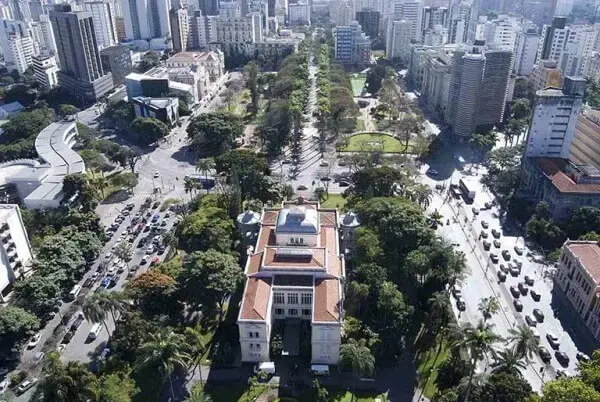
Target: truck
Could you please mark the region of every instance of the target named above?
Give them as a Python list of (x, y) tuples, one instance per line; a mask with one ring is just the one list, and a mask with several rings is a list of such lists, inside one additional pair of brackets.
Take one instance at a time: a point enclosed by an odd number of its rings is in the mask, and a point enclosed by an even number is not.
[(463, 195), (466, 199), (466, 200), (471, 202), (475, 199), (476, 192), (470, 189), (464, 181), (465, 180), (460, 179), (459, 182), (459, 187)]

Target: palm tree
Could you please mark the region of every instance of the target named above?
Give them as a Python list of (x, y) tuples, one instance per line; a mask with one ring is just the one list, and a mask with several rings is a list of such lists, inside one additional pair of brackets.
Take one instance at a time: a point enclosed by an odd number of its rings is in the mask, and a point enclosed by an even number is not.
[[(346, 343), (340, 346), (340, 364), (341, 366), (351, 370), (354, 376), (358, 379), (365, 376), (369, 376), (373, 374), (375, 366), (375, 359), (370, 350), (366, 345), (366, 339), (361, 339), (358, 341), (351, 339)], [(353, 399), (354, 397), (354, 391), (353, 393)]]
[(511, 374), (519, 373), (519, 369), (525, 369), (526, 365), (523, 361), (523, 356), (518, 354), (515, 350), (510, 348), (497, 352), (495, 356), (495, 360), (492, 364), (492, 372), (503, 372)]
[(191, 354), (191, 360), (194, 364), (190, 371), (194, 371), (198, 366), (200, 374), (200, 384), (202, 387), (202, 370), (201, 366), (202, 358), (206, 349), (206, 345), (203, 338), (202, 331), (200, 325), (195, 327), (186, 327), (184, 333), (188, 344), (190, 345), (191, 349), (190, 356)]
[(430, 205), (432, 198), (432, 192), (431, 188), (427, 185), (423, 184), (416, 184), (412, 189), (412, 194), (414, 198), (413, 201), (419, 204), (422, 208), (426, 208)]
[(428, 305), (431, 318), (430, 322), (434, 323), (438, 329), (446, 326), (450, 319), (451, 310), (449, 308), (449, 302), (448, 295), (444, 292), (440, 291), (432, 294), (432, 295), (428, 300)]
[(103, 323), (108, 333), (109, 331), (106, 320), (110, 312), (114, 323), (119, 315), (127, 309), (127, 302), (123, 293), (121, 292), (94, 292), (86, 297), (85, 301), (82, 307), (83, 313), (87, 320), (96, 323)]
[(100, 388), (98, 379), (81, 363), (72, 361), (64, 365), (61, 361), (58, 353), (51, 353), (48, 357), (48, 362), (44, 369), (44, 377), (40, 385), (43, 392), (45, 401), (62, 402), (75, 402), (98, 401), (100, 394)]
[(495, 297), (488, 297), (481, 299), (478, 305), (478, 309), (483, 315), (485, 321), (493, 315), (497, 313), (500, 309), (500, 305), (498, 301)]
[(212, 402), (212, 398), (207, 394), (204, 391), (202, 384), (198, 384), (193, 387), (191, 392), (189, 396), (186, 400), (186, 402)]
[(475, 328), (471, 323), (467, 323), (462, 326), (463, 339), (457, 342), (455, 346), (464, 350), (469, 354), (471, 361), (471, 365), (465, 398), (467, 402), (469, 397), (477, 362), (485, 357), (488, 353), (493, 352), (493, 345), (502, 339), (500, 336), (493, 332), (492, 325), (481, 320), (480, 320)]
[[(196, 165), (196, 171), (201, 172), (204, 174), (206, 180), (208, 177), (208, 172), (210, 172), (215, 167), (215, 163), (213, 158), (203, 158), (198, 161)], [(207, 193), (208, 195), (209, 190), (210, 189), (206, 188)]]
[(174, 392), (172, 384), (172, 374), (177, 369), (183, 370), (187, 368), (191, 358), (188, 352), (190, 348), (183, 335), (174, 333), (172, 330), (164, 330), (157, 333), (150, 333), (147, 340), (138, 348), (138, 357), (135, 363), (136, 369), (151, 368), (156, 369), (163, 383), (168, 380), (170, 384), (172, 398), (174, 398)]
[(509, 330), (510, 335), (507, 341), (514, 344), (514, 348), (516, 353), (521, 356), (526, 358), (528, 360), (536, 353), (539, 347), (539, 339), (535, 335), (533, 331), (528, 325), (523, 325), (516, 328), (513, 328)]

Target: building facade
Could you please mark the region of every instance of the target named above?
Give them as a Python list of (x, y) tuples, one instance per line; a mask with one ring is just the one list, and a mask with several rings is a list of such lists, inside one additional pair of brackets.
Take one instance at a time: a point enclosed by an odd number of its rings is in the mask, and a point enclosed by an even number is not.
[(225, 70), (224, 63), (224, 57), (223, 53), (217, 50), (218, 51), (202, 52), (182, 52), (174, 55), (167, 59), (166, 64), (167, 68), (190, 67), (196, 66), (201, 67), (206, 71), (209, 76), (211, 82), (215, 82), (223, 75)]
[(288, 21), (289, 25), (310, 25), (310, 12), (309, 5), (304, 2), (297, 2), (299, 3), (289, 4), (288, 7)]
[(320, 208), (317, 202), (306, 202), (301, 198), (295, 202), (284, 202), (280, 209), (264, 209), (256, 246), (249, 256), (244, 270), (246, 281), (238, 318), (239, 337), (243, 362), (256, 362), (269, 361), (269, 349), (273, 326), (277, 320), (285, 325), (310, 324), (311, 348), (311, 362), (315, 364), (338, 364), (344, 314), (343, 309), (345, 266), (339, 243), (337, 210)]
[(586, 85), (585, 79), (580, 77), (565, 77), (563, 89), (548, 88), (537, 92), (525, 149), (525, 157), (532, 157), (568, 158), (575, 133), (575, 129), (583, 101)]
[(562, 247), (562, 252), (558, 262), (558, 266), (555, 276), (555, 282), (562, 291), (570, 303), (572, 308), (591, 332), (596, 340), (600, 340), (600, 288), (600, 245), (596, 242), (567, 240)]
[(536, 92), (549, 87), (556, 88), (562, 88), (563, 84), (563, 73), (557, 66), (557, 62), (553, 60), (538, 60), (537, 64), (534, 67), (530, 78), (533, 88)]
[(179, 118), (178, 111), (178, 106), (179, 102), (177, 97), (162, 98), (134, 97), (132, 100), (136, 117), (155, 118), (163, 122), (169, 127), (173, 127), (177, 122)]
[(386, 50), (386, 58), (389, 60), (399, 59), (405, 62), (409, 60), (411, 51), (411, 23), (405, 20), (398, 21), (392, 21), (388, 32)]
[(246, 54), (250, 52), (251, 45), (256, 42), (262, 41), (263, 37), (263, 31), (261, 21), (261, 15), (258, 13), (250, 13), (244, 17), (232, 18), (225, 18), (221, 17), (217, 18), (216, 39), (223, 47), (223, 51), (227, 54), (233, 53)]
[(123, 84), (126, 76), (133, 71), (133, 68), (130, 50), (126, 47), (120, 46), (114, 46), (100, 50), (100, 55), (101, 61), (104, 71), (111, 72), (114, 85), (117, 86)]
[(87, 12), (73, 12), (69, 5), (57, 6), (49, 13), (57, 43), (57, 51), (60, 64), (60, 70), (58, 74), (60, 85), (72, 95), (83, 102), (94, 102), (108, 92), (114, 88), (111, 72), (106, 73), (102, 66), (98, 49), (98, 45), (95, 35), (91, 13)]
[(362, 31), (360, 24), (356, 21), (352, 21), (349, 26), (339, 26), (335, 28), (335, 60), (343, 64), (365, 65), (370, 63), (371, 57), (371, 43), (367, 36)]
[(155, 38), (165, 38), (171, 35), (169, 16), (169, 11), (171, 8), (171, 0), (121, 0), (121, 7), (125, 26), (126, 40), (147, 40)]
[(356, 19), (361, 26), (364, 33), (371, 39), (375, 38), (379, 35), (380, 27), (380, 20), (381, 16), (379, 11), (371, 8), (367, 8), (356, 12)]
[(535, 64), (535, 60), (539, 44), (540, 36), (537, 32), (537, 27), (530, 27), (518, 32), (516, 37), (514, 71), (517, 76), (531, 76)]
[(41, 55), (32, 57), (33, 66), (36, 82), (43, 88), (49, 90), (58, 86), (58, 73), (59, 69), (57, 66), (56, 60), (54, 56), (45, 56)]
[(6, 302), (15, 281), (25, 276), (29, 271), (33, 257), (31, 248), (27, 233), (21, 215), (19, 205), (4, 204), (0, 204), (0, 302)]
[(577, 120), (574, 139), (571, 144), (569, 159), (574, 163), (580, 165), (591, 165), (600, 171), (600, 112), (592, 109), (588, 107), (584, 107)]
[(0, 23), (0, 41), (6, 66), (9, 71), (16, 70), (19, 74), (23, 74), (26, 69), (32, 64), (32, 57), (35, 52), (31, 29), (29, 24), (23, 21), (11, 20), (2, 20)]
[(187, 8), (181, 8), (177, 9), (170, 9), (170, 20), (172, 37), (173, 45), (173, 51), (178, 52), (187, 51), (187, 44), (189, 36), (189, 21)]
[(116, 16), (116, 10), (113, 2), (109, 0), (101, 0), (99, 1), (95, 1), (83, 3), (84, 10), (91, 13), (98, 46), (101, 48), (111, 47), (119, 43), (117, 35)]

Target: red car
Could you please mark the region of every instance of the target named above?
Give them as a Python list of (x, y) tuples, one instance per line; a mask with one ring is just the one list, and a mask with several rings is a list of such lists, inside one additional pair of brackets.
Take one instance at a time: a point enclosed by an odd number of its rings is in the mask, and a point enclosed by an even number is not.
[(151, 265), (154, 265), (158, 263), (159, 261), (159, 257), (155, 256), (156, 257), (152, 258), (151, 263)]

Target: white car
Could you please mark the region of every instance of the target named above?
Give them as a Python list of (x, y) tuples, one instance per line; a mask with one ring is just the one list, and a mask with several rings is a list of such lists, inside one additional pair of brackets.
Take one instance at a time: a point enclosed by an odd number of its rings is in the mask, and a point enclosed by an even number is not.
[(21, 394), (25, 392), (31, 388), (37, 381), (37, 378), (32, 378), (24, 381), (18, 386), (17, 391), (18, 394)]
[(38, 334), (33, 335), (29, 342), (27, 346), (28, 349), (31, 349), (37, 346), (41, 339), (41, 333), (36, 333)]
[(106, 253), (104, 257), (104, 261), (107, 262), (111, 260), (113, 256), (113, 253), (111, 252), (107, 252), (109, 253)]
[(9, 380), (5, 380), (1, 382), (0, 383), (0, 395), (5, 393), (6, 389), (7, 389), (9, 384)]
[(151, 254), (154, 253), (155, 249), (154, 251), (154, 247), (155, 246), (152, 245), (148, 246), (146, 252), (147, 254)]
[(154, 175), (153, 176), (154, 178), (158, 178), (160, 175), (158, 171), (155, 171)]

